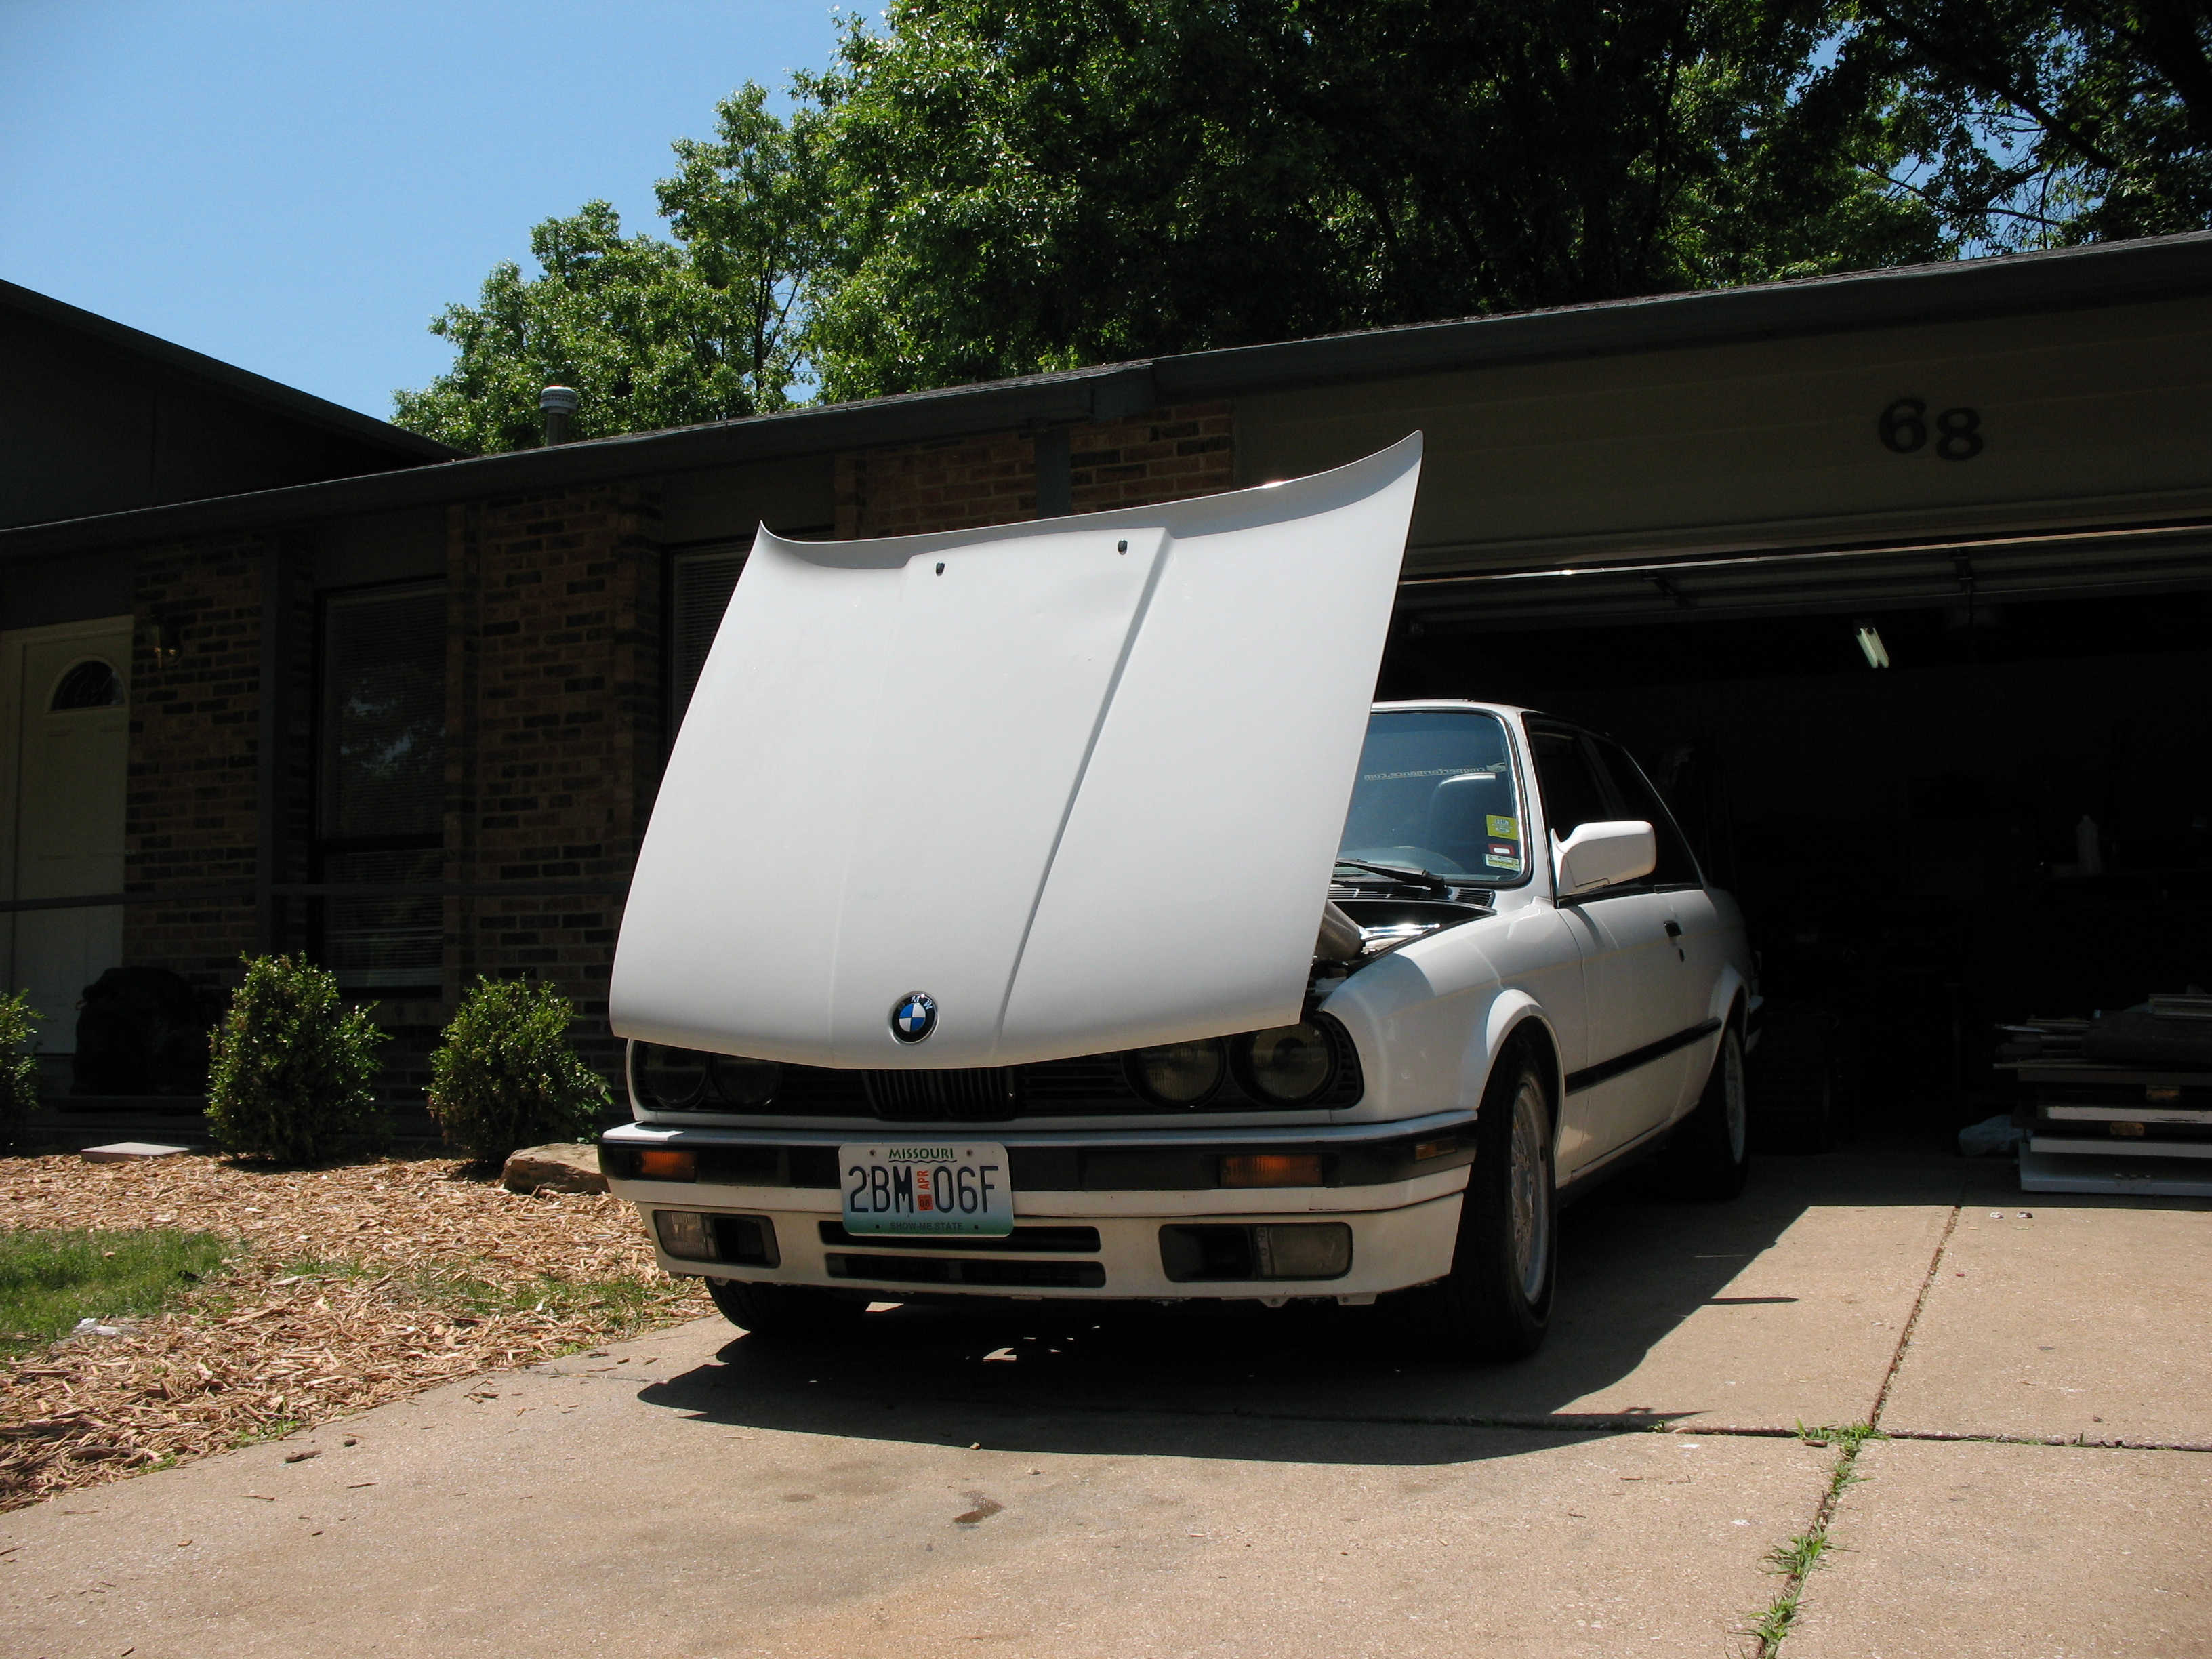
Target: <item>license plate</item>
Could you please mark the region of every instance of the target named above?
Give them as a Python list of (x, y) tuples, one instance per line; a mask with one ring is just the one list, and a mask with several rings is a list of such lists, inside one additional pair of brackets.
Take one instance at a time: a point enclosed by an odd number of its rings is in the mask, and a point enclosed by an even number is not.
[(1012, 1194), (1005, 1147), (994, 1143), (916, 1142), (912, 1144), (847, 1145), (840, 1147), (844, 1226), (853, 1235), (943, 1235), (1006, 1237), (1013, 1231)]

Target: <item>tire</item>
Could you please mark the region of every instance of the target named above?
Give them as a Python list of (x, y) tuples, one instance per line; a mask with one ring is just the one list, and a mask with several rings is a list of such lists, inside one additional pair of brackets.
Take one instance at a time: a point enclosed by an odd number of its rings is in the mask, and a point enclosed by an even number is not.
[(768, 1337), (822, 1338), (848, 1333), (857, 1327), (866, 1310), (866, 1302), (839, 1292), (809, 1286), (710, 1279), (705, 1282), (712, 1300), (727, 1320), (753, 1334)]
[(1813, 1009), (1770, 1010), (1763, 1024), (1759, 1044), (1748, 1058), (1752, 1144), (1759, 1152), (1790, 1155), (1815, 1154), (1831, 1151), (1842, 1140), (1844, 1129), (1837, 1035), (1833, 1019)]
[(1556, 1280), (1557, 1215), (1553, 1103), (1549, 1069), (1526, 1043), (1515, 1045), (1502, 1056), (1485, 1094), (1475, 1127), (1476, 1152), (1462, 1205), (1451, 1271), (1443, 1282), (1413, 1293), (1422, 1334), (1431, 1347), (1449, 1357), (1504, 1360), (1526, 1358), (1540, 1347), (1547, 1330)]
[(1748, 1173), (1749, 1096), (1741, 1029), (1733, 1018), (1724, 1028), (1711, 1071), (1698, 1103), (1675, 1130), (1665, 1154), (1670, 1188), (1685, 1197), (1711, 1200), (1732, 1200), (1743, 1191)]

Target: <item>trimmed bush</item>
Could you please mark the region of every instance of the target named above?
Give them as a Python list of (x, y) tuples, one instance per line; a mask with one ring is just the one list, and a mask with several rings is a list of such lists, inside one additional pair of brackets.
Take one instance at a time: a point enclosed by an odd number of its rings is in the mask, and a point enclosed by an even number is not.
[(28, 1005), (27, 990), (0, 998), (0, 1143), (10, 1139), (25, 1118), (40, 1106), (35, 1033), (41, 1016)]
[(433, 1055), (429, 1107), (448, 1144), (478, 1161), (502, 1160), (518, 1147), (584, 1137), (611, 1101), (607, 1083), (577, 1055), (568, 1040), (574, 1010), (550, 983), (480, 978), (465, 996)]
[(320, 1161), (361, 1149), (380, 1136), (382, 1124), (373, 1087), (379, 1066), (376, 1050), (386, 1037), (370, 1023), (366, 1007), (343, 1007), (334, 975), (323, 968), (281, 956), (244, 958), (246, 972), (211, 1041), (207, 1117), (216, 1144), (231, 1152), (301, 1164)]

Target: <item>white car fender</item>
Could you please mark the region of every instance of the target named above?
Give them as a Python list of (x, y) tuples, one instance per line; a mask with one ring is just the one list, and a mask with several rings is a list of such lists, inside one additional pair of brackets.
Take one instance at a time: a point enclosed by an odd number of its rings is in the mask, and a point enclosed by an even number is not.
[(1470, 1042), (1462, 1094), (1465, 1104), (1479, 1109), (1496, 1066), (1508, 1044), (1522, 1027), (1532, 1021), (1541, 1028), (1549, 1047), (1554, 1134), (1558, 1128), (1563, 1084), (1559, 1057), (1563, 1052), (1559, 1036), (1542, 1005), (1523, 990), (1501, 987), (1481, 1025), (1479, 1042)]
[(1723, 966), (1713, 987), (1708, 1016), (1726, 1022), (1740, 1000), (1748, 1008), (1751, 1000), (1748, 982), (1734, 963), (1725, 963)]
[[(1368, 1082), (1367, 1099), (1346, 1115), (1359, 1121), (1386, 1121), (1442, 1109), (1478, 1108), (1496, 1058), (1514, 1028), (1525, 1018), (1539, 1018), (1561, 1065), (1569, 1063), (1551, 1013), (1530, 990), (1508, 979), (1492, 952), (1499, 945), (1516, 957), (1506, 927), (1483, 921), (1408, 946), (1357, 973), (1322, 1005), (1344, 1024), (1360, 1052)], [(1513, 980), (1543, 976), (1520, 962)]]

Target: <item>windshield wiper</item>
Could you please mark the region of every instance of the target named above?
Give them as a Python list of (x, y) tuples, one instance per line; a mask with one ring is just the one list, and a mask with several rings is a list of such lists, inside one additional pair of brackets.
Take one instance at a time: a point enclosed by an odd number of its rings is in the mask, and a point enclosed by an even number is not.
[(1424, 868), (1410, 868), (1340, 858), (1336, 860), (1336, 868), (1351, 868), (1385, 878), (1402, 884), (1423, 887), (1449, 898), (1455, 884)]

